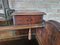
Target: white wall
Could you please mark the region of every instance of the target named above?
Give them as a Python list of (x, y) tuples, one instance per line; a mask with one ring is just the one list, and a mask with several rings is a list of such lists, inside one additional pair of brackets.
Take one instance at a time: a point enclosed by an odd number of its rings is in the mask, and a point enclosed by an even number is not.
[(46, 13), (48, 14), (44, 16), (44, 19), (47, 20), (56, 20), (60, 22), (60, 0), (9, 0), (10, 4), (10, 7), (18, 11), (25, 10), (33, 10), (42, 11)]

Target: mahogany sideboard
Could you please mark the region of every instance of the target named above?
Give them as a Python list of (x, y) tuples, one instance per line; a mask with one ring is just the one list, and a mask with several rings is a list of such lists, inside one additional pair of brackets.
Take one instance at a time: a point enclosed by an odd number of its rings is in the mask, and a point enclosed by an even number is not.
[[(24, 11), (20, 12), (15, 12), (12, 14), (13, 20), (13, 24), (16, 25), (33, 25), (38, 24), (42, 24), (43, 20), (43, 15), (47, 14), (46, 13), (37, 11)], [(26, 29), (22, 30), (18, 31), (20, 30), (16, 31), (17, 36), (18, 35), (23, 34), (28, 34), (28, 31), (30, 36), (32, 34), (30, 33), (35, 33), (35, 28), (31, 28), (33, 29), (28, 29), (30, 30)]]

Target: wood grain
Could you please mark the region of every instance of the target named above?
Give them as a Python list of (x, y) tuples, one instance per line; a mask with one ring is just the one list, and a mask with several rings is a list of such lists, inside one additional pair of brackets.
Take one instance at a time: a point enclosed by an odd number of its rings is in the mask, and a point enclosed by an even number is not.
[(36, 38), (39, 44), (40, 45), (60, 45), (60, 23), (59, 23), (55, 21), (51, 20), (46, 22), (46, 27), (45, 28), (41, 28), (36, 31)]
[(42, 24), (37, 24), (33, 25), (24, 25), (20, 26), (22, 25), (18, 26), (19, 25), (15, 26), (6, 26), (0, 27), (0, 31), (12, 31), (10, 30), (14, 31), (12, 30), (24, 29), (35, 28), (42, 27)]

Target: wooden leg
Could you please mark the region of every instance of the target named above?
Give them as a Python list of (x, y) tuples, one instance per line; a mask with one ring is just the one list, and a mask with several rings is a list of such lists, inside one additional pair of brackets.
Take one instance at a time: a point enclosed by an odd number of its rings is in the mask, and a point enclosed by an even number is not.
[(31, 40), (31, 29), (30, 27), (28, 34), (28, 39)]

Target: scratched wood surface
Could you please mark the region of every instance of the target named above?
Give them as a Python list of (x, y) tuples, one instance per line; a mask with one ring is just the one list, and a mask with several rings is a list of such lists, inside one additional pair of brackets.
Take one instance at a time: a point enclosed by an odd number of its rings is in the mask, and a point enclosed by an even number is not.
[(35, 24), (31, 25), (22, 25), (18, 26), (20, 25), (12, 26), (6, 26), (0, 27), (0, 31), (11, 31), (20, 29), (24, 29), (35, 28), (42, 27), (42, 24)]
[(36, 38), (39, 44), (40, 45), (60, 45), (60, 23), (57, 22), (52, 20), (50, 20), (46, 22), (46, 27), (44, 28), (39, 28), (36, 32)]

